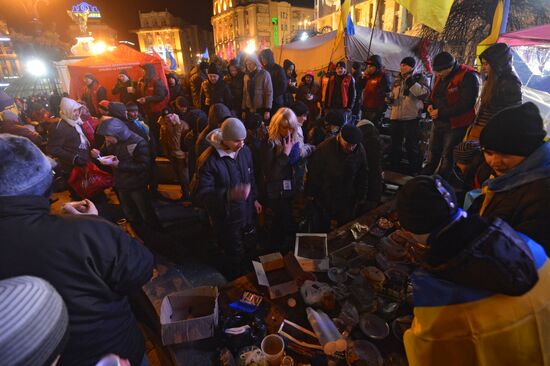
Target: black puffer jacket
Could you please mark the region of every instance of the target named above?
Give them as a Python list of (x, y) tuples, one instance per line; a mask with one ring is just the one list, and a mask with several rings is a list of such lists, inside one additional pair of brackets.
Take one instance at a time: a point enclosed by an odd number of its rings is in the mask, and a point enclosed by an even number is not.
[(337, 137), (331, 137), (320, 144), (310, 159), (306, 188), (306, 193), (317, 201), (322, 207), (330, 212), (338, 210), (342, 207), (350, 204), (359, 204), (364, 198), (367, 191), (367, 164), (365, 151), (361, 143), (357, 147), (352, 153), (348, 154), (342, 151)]
[[(197, 201), (202, 202), (206, 208), (211, 219), (215, 222), (237, 222), (243, 227), (252, 223), (253, 203), (256, 198), (256, 192), (252, 156), (248, 147), (244, 146), (237, 154), (235, 159), (228, 156), (221, 156), (219, 152), (221, 137), (221, 131), (218, 129), (211, 132), (208, 136), (208, 141), (210, 146), (200, 158), (197, 167), (197, 177), (198, 183), (195, 195)], [(251, 184), (251, 193), (244, 202), (235, 202), (229, 201), (229, 189), (240, 184)]]
[[(133, 81), (132, 79), (128, 78), (127, 82), (122, 82), (118, 79), (112, 90), (112, 95), (120, 95), (120, 102), (126, 104), (130, 102), (136, 102), (137, 98), (137, 82)], [(128, 93), (128, 87), (133, 87), (135, 91), (132, 93)], [(128, 76), (127, 74), (124, 75)]]
[(489, 119), (498, 112), (503, 109), (508, 107), (520, 105), (522, 102), (521, 82), (512, 67), (512, 51), (505, 43), (498, 43), (481, 52), (480, 59), (486, 60), (489, 64), (492, 72), (496, 78), (496, 83), (493, 88), (493, 95), (489, 104), (481, 104), (476, 121), (476, 125), (485, 126)]
[[(232, 102), (230, 107), (233, 111), (238, 112), (242, 110), (243, 89), (243, 85), (244, 73), (240, 70), (239, 66), (235, 60), (233, 60), (229, 63), (228, 70), (228, 74), (224, 76), (224, 80), (227, 85), (228, 86), (232, 96)], [(230, 75), (229, 69), (232, 65), (238, 69), (238, 74), (234, 77)], [(241, 117), (240, 115), (237, 117)]]
[(430, 236), (429, 247), (424, 258), (426, 269), (437, 277), (471, 288), (480, 289), (513, 296), (519, 296), (530, 290), (538, 280), (537, 270), (533, 261), (532, 254), (527, 244), (510, 226), (500, 219), (496, 218), (489, 222), (474, 215), (457, 221), (444, 231)]
[[(166, 76), (168, 84), (170, 96), (170, 102), (172, 102), (176, 100), (178, 96), (184, 96), (184, 91), (181, 85), (177, 76), (171, 73)], [(170, 79), (174, 80), (175, 83), (173, 87), (170, 84)]]
[(210, 106), (218, 103), (222, 103), (231, 108), (232, 102), (232, 96), (230, 90), (228, 86), (220, 76), (218, 81), (213, 85), (209, 80), (205, 80), (202, 84), (201, 89), (201, 108), (207, 112)]
[(232, 116), (231, 112), (225, 104), (218, 103), (211, 106), (209, 110), (208, 117), (208, 123), (206, 127), (201, 131), (196, 141), (195, 148), (195, 155), (198, 159), (200, 156), (210, 145), (206, 139), (208, 134), (215, 129), (219, 128), (225, 119)]
[(139, 127), (132, 121), (128, 120), (127, 115), (127, 111), (126, 106), (121, 103), (117, 102), (110, 102), (108, 108), (110, 116), (118, 119), (125, 123), (126, 126), (128, 127), (130, 131), (135, 133), (145, 140), (145, 141), (149, 141), (149, 137), (147, 133), (143, 129)]
[(265, 59), (266, 63), (267, 64), (263, 65), (265, 70), (269, 72), (271, 79), (273, 87), (273, 105), (284, 106), (284, 95), (287, 91), (288, 85), (288, 80), (285, 72), (283, 68), (279, 65), (275, 63), (274, 54), (270, 49), (265, 49), (260, 52), (259, 56), (260, 60)]
[(2, 235), (0, 242), (0, 279), (24, 275), (37, 276), (50, 282), (62, 296), (69, 312), (69, 339), (58, 365), (94, 366), (105, 354), (113, 353), (130, 360), (132, 365), (140, 365), (145, 351), (144, 341), (127, 299), (127, 295), (141, 288), (152, 276), (153, 257), (147, 248), (130, 237), (116, 226), (99, 217), (93, 216), (51, 215), (48, 198), (36, 196), (0, 197), (0, 231)]
[(97, 129), (97, 134), (104, 136), (114, 136), (118, 141), (115, 145), (102, 147), (101, 151), (102, 155), (116, 155), (120, 163), (117, 168), (113, 168), (114, 178), (114, 185), (117, 189), (130, 191), (147, 187), (149, 180), (150, 158), (150, 151), (148, 143), (138, 135), (130, 131), (124, 122), (116, 118), (112, 118), (103, 121)]

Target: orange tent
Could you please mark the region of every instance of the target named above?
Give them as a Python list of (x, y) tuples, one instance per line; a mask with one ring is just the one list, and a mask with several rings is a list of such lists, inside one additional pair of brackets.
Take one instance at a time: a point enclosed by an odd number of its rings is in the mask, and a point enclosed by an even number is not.
[(85, 85), (83, 81), (83, 76), (88, 73), (94, 74), (100, 84), (105, 87), (109, 100), (119, 101), (118, 96), (113, 96), (111, 91), (117, 81), (117, 76), (120, 70), (126, 70), (129, 76), (132, 80), (137, 81), (142, 77), (143, 72), (140, 66), (147, 64), (153, 64), (158, 75), (168, 89), (166, 77), (163, 68), (162, 59), (158, 56), (149, 55), (135, 50), (125, 45), (120, 45), (111, 51), (107, 51), (99, 55), (86, 58), (68, 66), (70, 77), (70, 85), (71, 97), (78, 99), (83, 95), (85, 89)]

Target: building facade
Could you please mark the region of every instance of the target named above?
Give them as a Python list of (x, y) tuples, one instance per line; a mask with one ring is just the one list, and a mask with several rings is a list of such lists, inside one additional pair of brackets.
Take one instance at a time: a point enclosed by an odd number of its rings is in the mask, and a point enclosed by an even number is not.
[[(367, 27), (373, 27), (391, 32), (412, 34), (417, 23), (411, 14), (405, 8), (394, 0), (352, 0), (351, 13), (354, 24)], [(316, 29), (321, 32), (325, 32), (337, 30), (340, 17), (340, 0), (315, 0), (315, 19), (314, 24)], [(380, 7), (376, 9), (378, 2)]]
[(9, 80), (18, 78), (22, 76), (22, 69), (20, 61), (14, 49), (6, 22), (0, 20), (0, 87), (5, 87), (9, 84)]
[(265, 0), (213, 0), (213, 15), (211, 19), (214, 35), (214, 43), (216, 54), (225, 59), (235, 58), (240, 51), (251, 52), (266, 48), (271, 48), (289, 42), (296, 34), (313, 26), (314, 8), (296, 7), (287, 2), (281, 2)]
[(212, 41), (212, 33), (201, 28), (195, 25), (187, 24), (180, 18), (176, 17), (167, 11), (162, 11), (156, 12), (139, 13), (140, 21), (140, 29), (134, 32), (138, 35), (140, 50), (149, 54), (156, 53), (162, 57), (170, 68), (172, 70), (179, 73), (188, 72), (205, 50), (213, 48)]

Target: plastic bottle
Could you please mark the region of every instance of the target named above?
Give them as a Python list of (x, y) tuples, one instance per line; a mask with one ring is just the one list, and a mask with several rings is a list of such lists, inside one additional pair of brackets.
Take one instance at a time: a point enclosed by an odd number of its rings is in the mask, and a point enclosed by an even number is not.
[(324, 353), (328, 355), (332, 355), (337, 352), (342, 352), (346, 350), (347, 343), (346, 341), (339, 332), (334, 323), (328, 316), (328, 315), (321, 311), (317, 311), (309, 307), (306, 310), (308, 320), (319, 340), (320, 344), (323, 348)]

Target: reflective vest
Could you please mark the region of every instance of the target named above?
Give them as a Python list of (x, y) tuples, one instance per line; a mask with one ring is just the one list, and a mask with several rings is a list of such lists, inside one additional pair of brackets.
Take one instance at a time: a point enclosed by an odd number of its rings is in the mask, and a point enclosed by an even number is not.
[(385, 77), (385, 73), (381, 71), (376, 74), (376, 75), (368, 77), (366, 80), (365, 86), (363, 94), (363, 107), (367, 109), (376, 110), (384, 110), (385, 104), (385, 90), (381, 90), (381, 85), (382, 81)]

